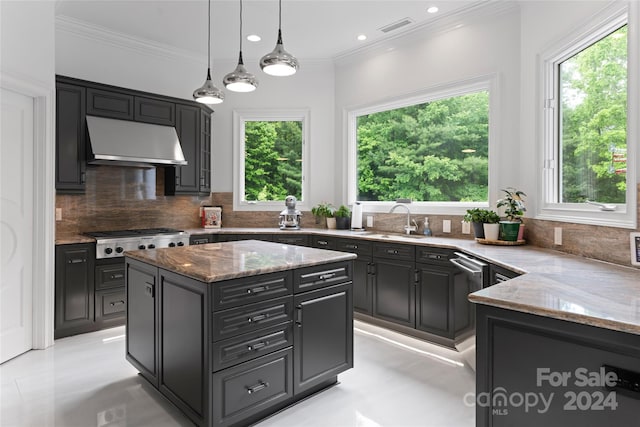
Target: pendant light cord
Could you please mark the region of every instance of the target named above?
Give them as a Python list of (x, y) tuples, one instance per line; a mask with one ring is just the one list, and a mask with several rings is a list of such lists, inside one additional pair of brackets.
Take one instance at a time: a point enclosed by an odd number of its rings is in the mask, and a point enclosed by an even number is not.
[(281, 2), (283, 0), (279, 0), (279, 31), (281, 28), (281, 19), (282, 15)]
[(239, 40), (240, 38), (240, 44), (239, 48), (240, 52), (242, 52), (243, 40), (243, 0), (240, 0), (240, 35)]
[(208, 65), (207, 63), (208, 69), (208, 74), (210, 74), (210, 69), (211, 63), (210, 54), (211, 46), (210, 48), (211, 42), (211, 0), (209, 0), (208, 3)]

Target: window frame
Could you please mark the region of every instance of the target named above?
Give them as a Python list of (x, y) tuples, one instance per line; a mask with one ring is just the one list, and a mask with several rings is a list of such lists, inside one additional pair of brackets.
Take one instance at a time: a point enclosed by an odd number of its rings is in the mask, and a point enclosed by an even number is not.
[(306, 109), (239, 109), (233, 111), (233, 162), (234, 166), (233, 181), (233, 210), (238, 211), (282, 211), (285, 206), (284, 200), (280, 201), (244, 201), (245, 163), (245, 121), (302, 121), (302, 177), (301, 188), (302, 200), (298, 200), (296, 208), (300, 210), (310, 210), (308, 177), (309, 173), (309, 147), (310, 125), (310, 111)]
[[(348, 203), (356, 202), (357, 186), (357, 118), (361, 116), (439, 100), (481, 91), (487, 91), (489, 96), (488, 153), (488, 201), (482, 202), (411, 201), (411, 214), (427, 213), (432, 214), (465, 215), (467, 209), (476, 208), (490, 209), (494, 205), (491, 201), (496, 199), (498, 192), (497, 184), (499, 172), (495, 166), (498, 157), (499, 115), (498, 100), (500, 96), (498, 88), (498, 75), (493, 73), (468, 79), (435, 86), (430, 88), (377, 102), (350, 108), (344, 110), (345, 121), (347, 125), (347, 159), (345, 171)], [(360, 201), (366, 211), (370, 212), (387, 213), (396, 201)]]
[[(638, 39), (637, 27), (631, 23), (638, 19), (637, 6), (612, 5), (574, 32), (570, 33), (540, 56), (541, 98), (540, 106), (541, 158), (541, 179), (536, 219), (635, 229), (637, 225), (637, 192), (638, 108)], [(560, 142), (559, 87), (560, 82), (559, 65), (576, 54), (601, 40), (623, 25), (627, 25), (627, 144), (626, 204), (617, 204), (616, 211), (603, 211), (599, 207), (583, 203), (566, 203), (558, 202), (560, 196), (561, 164)]]

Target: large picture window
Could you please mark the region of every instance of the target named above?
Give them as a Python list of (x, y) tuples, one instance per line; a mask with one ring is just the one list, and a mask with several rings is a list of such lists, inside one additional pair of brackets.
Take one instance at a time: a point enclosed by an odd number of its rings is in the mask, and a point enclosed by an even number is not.
[(300, 203), (304, 203), (306, 193), (305, 184), (305, 142), (307, 130), (308, 116), (307, 111), (290, 111), (246, 112), (239, 111), (234, 113), (235, 132), (234, 141), (236, 148), (236, 163), (240, 166), (235, 181), (236, 208), (255, 206), (262, 208), (273, 206), (281, 209), (287, 196), (294, 195)]
[(476, 81), (442, 88), (385, 104), (377, 105), (350, 112), (351, 139), (350, 146), (351, 153), (349, 189), (349, 199), (368, 203), (369, 208), (388, 209), (387, 205), (399, 198), (410, 199), (419, 206), (429, 207), (430, 211), (439, 207), (444, 212), (452, 212), (473, 206), (488, 206), (490, 198), (490, 92), (491, 80), (480, 78)]
[(543, 197), (539, 217), (546, 219), (635, 228), (635, 147), (628, 128), (630, 66), (629, 55), (632, 40), (628, 38), (627, 12), (621, 11), (592, 23), (591, 28), (581, 28), (582, 33), (569, 35), (567, 42), (543, 56), (545, 98), (544, 107), (544, 176)]

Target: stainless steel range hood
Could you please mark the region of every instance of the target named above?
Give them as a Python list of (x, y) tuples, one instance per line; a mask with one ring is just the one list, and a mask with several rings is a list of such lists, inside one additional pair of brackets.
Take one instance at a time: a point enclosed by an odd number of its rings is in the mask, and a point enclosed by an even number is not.
[(94, 164), (143, 165), (187, 165), (176, 131), (174, 127), (90, 116), (86, 116), (92, 153), (89, 163)]

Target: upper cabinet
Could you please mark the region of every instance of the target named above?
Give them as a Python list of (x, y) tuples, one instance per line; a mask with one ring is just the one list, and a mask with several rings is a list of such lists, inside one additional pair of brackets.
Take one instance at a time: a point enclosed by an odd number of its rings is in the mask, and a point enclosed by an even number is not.
[(165, 195), (183, 194), (198, 195), (211, 193), (211, 109), (194, 102), (121, 88), (60, 76), (56, 76), (56, 190), (60, 193), (83, 193), (85, 189), (87, 155), (91, 150), (89, 137), (87, 132), (86, 115), (95, 116), (175, 127), (188, 165), (183, 166), (167, 166), (165, 170)]

